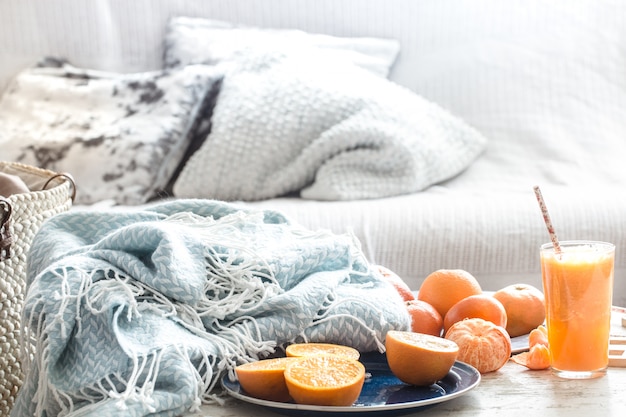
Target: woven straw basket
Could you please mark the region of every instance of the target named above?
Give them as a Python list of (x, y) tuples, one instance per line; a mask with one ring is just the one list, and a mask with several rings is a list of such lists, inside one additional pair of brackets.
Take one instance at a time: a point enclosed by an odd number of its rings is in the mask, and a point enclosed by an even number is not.
[(8, 416), (13, 405), (24, 376), (20, 358), (20, 321), (25, 292), (27, 257), (34, 236), (44, 221), (57, 214), (68, 211), (71, 207), (75, 192), (75, 183), (69, 174), (62, 174), (17, 163), (0, 161), (0, 172), (19, 176), (32, 191), (26, 193), (14, 194), (6, 198), (0, 196), (0, 370), (0, 415)]

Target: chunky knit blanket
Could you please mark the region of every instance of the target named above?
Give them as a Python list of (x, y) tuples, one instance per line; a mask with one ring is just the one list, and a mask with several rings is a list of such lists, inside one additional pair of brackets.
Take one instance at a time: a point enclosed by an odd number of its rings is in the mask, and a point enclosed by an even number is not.
[(173, 416), (196, 410), (202, 402), (221, 401), (219, 380), (238, 364), (268, 356), (293, 341), (323, 341), (351, 345), (362, 351), (384, 350), (383, 340), (388, 329), (408, 329), (409, 318), (397, 293), (366, 260), (353, 236), (306, 230), (273, 211), (243, 211), (229, 204), (206, 200), (181, 200), (162, 203), (142, 210), (102, 212), (74, 211), (55, 217), (43, 225), (35, 239), (30, 254), (28, 292), (23, 312), (29, 371), (11, 416)]

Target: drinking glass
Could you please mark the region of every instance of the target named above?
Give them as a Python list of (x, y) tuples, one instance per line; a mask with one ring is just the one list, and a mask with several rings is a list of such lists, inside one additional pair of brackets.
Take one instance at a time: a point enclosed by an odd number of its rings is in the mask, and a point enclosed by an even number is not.
[(555, 251), (554, 243), (543, 244), (540, 249), (542, 279), (546, 305), (546, 319), (551, 357), (551, 370), (559, 377), (575, 379), (600, 377), (605, 374), (608, 366), (610, 321), (612, 300), (615, 246), (611, 243), (592, 241), (565, 241), (559, 243), (560, 252)]

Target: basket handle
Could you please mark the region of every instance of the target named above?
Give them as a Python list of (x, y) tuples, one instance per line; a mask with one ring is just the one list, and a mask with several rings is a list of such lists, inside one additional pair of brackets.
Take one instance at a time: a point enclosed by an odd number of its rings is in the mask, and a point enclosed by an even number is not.
[(68, 173), (59, 173), (55, 175), (54, 175), (48, 179), (44, 185), (43, 184), (42, 190), (45, 190), (52, 181), (57, 178), (64, 178), (70, 181), (72, 188), (71, 200), (74, 202), (76, 194), (76, 184), (74, 179), (72, 175)]
[(11, 257), (11, 247), (14, 243), (12, 235), (10, 234), (9, 223), (10, 218), (12, 213), (12, 207), (9, 201), (5, 197), (0, 196), (0, 261), (7, 259)]

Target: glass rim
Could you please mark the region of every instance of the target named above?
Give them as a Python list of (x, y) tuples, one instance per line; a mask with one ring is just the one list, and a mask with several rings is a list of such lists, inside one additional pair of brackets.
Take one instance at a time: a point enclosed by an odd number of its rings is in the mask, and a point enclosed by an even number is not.
[[(558, 241), (560, 247), (572, 247), (577, 246), (592, 245), (598, 247), (605, 247), (607, 251), (614, 250), (615, 248), (615, 244), (608, 242), (604, 241), (590, 240), (567, 240), (563, 241)], [(553, 242), (548, 242), (541, 245), (540, 248), (541, 251), (549, 250), (553, 250), (554, 246)]]

